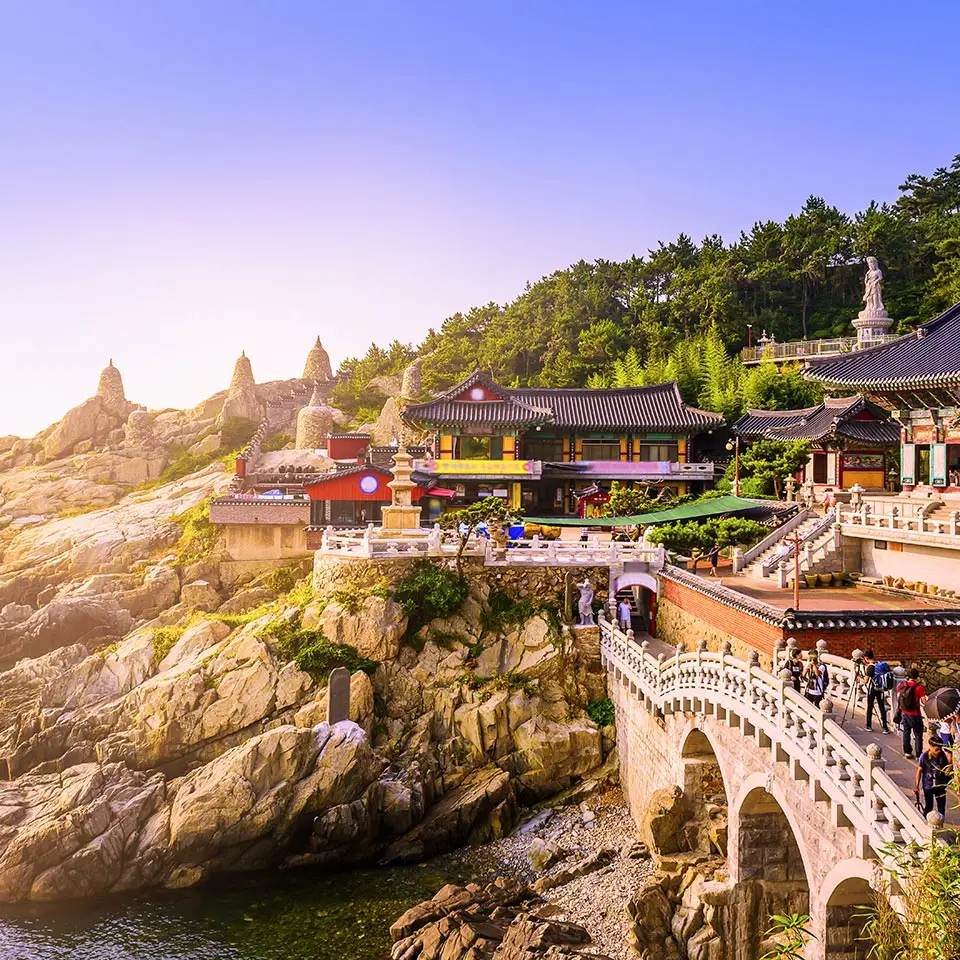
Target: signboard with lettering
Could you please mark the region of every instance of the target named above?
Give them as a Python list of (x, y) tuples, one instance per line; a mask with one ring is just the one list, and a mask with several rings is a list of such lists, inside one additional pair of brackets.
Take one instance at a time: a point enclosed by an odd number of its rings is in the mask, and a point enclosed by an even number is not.
[(525, 477), (532, 478), (539, 477), (541, 473), (541, 461), (525, 460), (435, 460), (415, 460), (415, 470), (441, 476), (478, 477)]
[(921, 424), (913, 426), (913, 442), (917, 444), (928, 444), (936, 442), (936, 426), (933, 424)]
[(901, 454), (901, 484), (905, 486), (913, 486), (915, 483), (915, 444), (903, 444)]
[(843, 469), (883, 470), (884, 458), (882, 454), (862, 453), (843, 453)]
[(931, 466), (930, 468), (932, 485), (943, 486), (947, 485), (947, 448), (945, 443), (934, 443), (931, 448)]

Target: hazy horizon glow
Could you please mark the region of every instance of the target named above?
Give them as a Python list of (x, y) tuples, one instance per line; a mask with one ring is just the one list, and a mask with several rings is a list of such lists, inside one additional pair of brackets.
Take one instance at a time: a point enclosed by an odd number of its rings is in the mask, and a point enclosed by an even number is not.
[(851, 213), (874, 199), (892, 201), (908, 172), (930, 172), (959, 152), (953, 41), (960, 10), (942, 6), (936, 18), (905, 17), (899, 3), (862, 8), (816, 0), (801, 7), (735, 0), (727, 4), (655, 5), (491, 0), (481, 5), (287, 2), (267, 5), (223, 0), (134, 4), (120, 0), (37, 2), (0, 6), (0, 328), (4, 335), (1, 433), (32, 435), (94, 392), (99, 372), (111, 356), (123, 375), (128, 398), (153, 408), (191, 406), (227, 385), (236, 356), (245, 348), (258, 381), (297, 376), (318, 333), (335, 363), (395, 338), (415, 343), (455, 311), (516, 296), (525, 284), (579, 259), (623, 259), (683, 233), (733, 238), (757, 219), (783, 219), (813, 192)]

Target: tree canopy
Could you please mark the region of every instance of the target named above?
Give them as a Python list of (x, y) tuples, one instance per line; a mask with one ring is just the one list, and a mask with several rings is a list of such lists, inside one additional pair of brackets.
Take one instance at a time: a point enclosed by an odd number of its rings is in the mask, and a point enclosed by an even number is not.
[(447, 318), (417, 346), (395, 342), (385, 349), (373, 344), (364, 357), (345, 360), (332, 400), (352, 417), (366, 417), (384, 401), (376, 380), (400, 373), (413, 356), (429, 357), (421, 372), (425, 394), (448, 389), (478, 365), (507, 386), (620, 386), (678, 380), (686, 401), (734, 417), (747, 406), (780, 409), (819, 402), (817, 391), (794, 371), (779, 379), (771, 367), (741, 368), (737, 355), (751, 325), (755, 341), (764, 329), (780, 341), (852, 334), (850, 323), (860, 310), (865, 255), (878, 256), (885, 274), (884, 295), (888, 310), (904, 331), (960, 299), (960, 154), (947, 167), (905, 177), (896, 203), (873, 203), (851, 216), (814, 195), (784, 221), (760, 220), (730, 243), (713, 234), (696, 243), (688, 234), (623, 261), (583, 260), (532, 283), (511, 303), (477, 306)]

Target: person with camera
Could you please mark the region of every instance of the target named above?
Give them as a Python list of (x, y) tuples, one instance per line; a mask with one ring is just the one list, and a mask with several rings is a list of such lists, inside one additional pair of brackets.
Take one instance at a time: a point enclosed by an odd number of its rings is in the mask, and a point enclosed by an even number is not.
[(872, 723), (874, 710), (876, 706), (883, 732), (887, 734), (891, 732), (888, 724), (887, 693), (893, 690), (894, 682), (893, 674), (888, 664), (884, 661), (876, 661), (873, 648), (868, 648), (863, 654), (864, 670), (864, 679), (867, 697), (866, 712), (866, 731), (872, 731)]

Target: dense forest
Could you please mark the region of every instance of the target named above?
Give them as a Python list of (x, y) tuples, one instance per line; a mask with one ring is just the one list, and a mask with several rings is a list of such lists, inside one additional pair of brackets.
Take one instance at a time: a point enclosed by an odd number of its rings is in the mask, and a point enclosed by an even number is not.
[(385, 398), (367, 384), (376, 377), (399, 373), (414, 356), (429, 357), (422, 369), (425, 395), (446, 389), (478, 365), (507, 385), (575, 386), (634, 385), (678, 379), (687, 401), (736, 417), (745, 406), (781, 409), (818, 401), (817, 391), (794, 371), (781, 378), (767, 365), (744, 370), (736, 358), (751, 323), (757, 337), (764, 329), (779, 341), (852, 334), (850, 323), (860, 308), (865, 255), (878, 256), (884, 273), (884, 303), (903, 331), (960, 300), (960, 155), (947, 167), (906, 177), (895, 204), (873, 204), (851, 217), (816, 196), (783, 222), (761, 221), (731, 244), (714, 235), (697, 244), (687, 235), (623, 262), (581, 261), (541, 279), (507, 305), (491, 303), (449, 317), (417, 346), (396, 341), (385, 348), (372, 344), (364, 357), (346, 360), (332, 401), (358, 422), (371, 419)]

